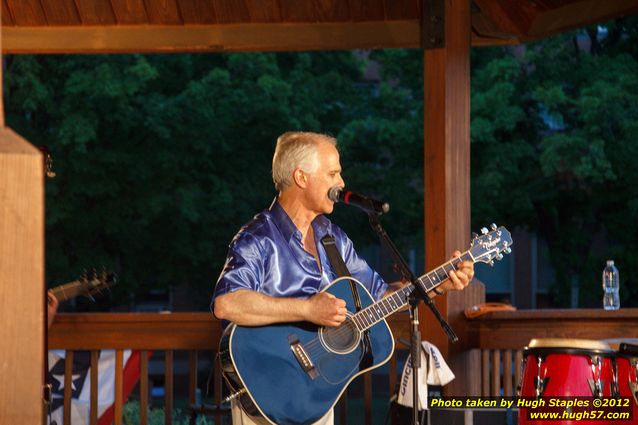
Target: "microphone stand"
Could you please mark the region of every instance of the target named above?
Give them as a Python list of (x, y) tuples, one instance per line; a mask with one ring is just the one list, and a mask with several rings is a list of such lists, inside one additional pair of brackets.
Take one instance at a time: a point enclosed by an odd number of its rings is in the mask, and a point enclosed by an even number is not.
[(400, 253), (396, 246), (383, 228), (378, 218), (378, 214), (372, 213), (368, 214), (370, 224), (384, 246), (390, 253), (397, 268), (403, 279), (411, 282), (415, 289), (409, 294), (409, 300), (411, 323), (411, 328), (410, 351), (412, 364), (413, 386), (413, 392), (412, 425), (419, 425), (419, 414), (418, 371), (420, 366), (421, 350), (421, 335), (419, 327), (418, 312), (418, 305), (419, 301), (423, 301), (431, 310), (448, 337), (453, 343), (458, 341), (458, 338), (451, 327), (441, 315), (431, 298), (428, 296), (427, 291), (411, 270), (407, 263)]

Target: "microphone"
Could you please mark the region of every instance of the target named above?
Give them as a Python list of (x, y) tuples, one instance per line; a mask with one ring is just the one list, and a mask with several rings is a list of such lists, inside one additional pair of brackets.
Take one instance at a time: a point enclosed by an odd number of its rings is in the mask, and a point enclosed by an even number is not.
[(379, 215), (388, 212), (390, 208), (388, 203), (366, 197), (366, 196), (349, 191), (345, 191), (340, 187), (336, 186), (329, 189), (328, 194), (329, 199), (336, 203), (340, 202), (357, 207), (370, 214), (374, 213)]

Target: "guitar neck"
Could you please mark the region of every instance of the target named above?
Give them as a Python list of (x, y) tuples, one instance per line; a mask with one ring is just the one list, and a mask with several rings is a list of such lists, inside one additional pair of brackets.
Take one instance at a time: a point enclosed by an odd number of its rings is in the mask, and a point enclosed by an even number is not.
[[(396, 312), (409, 303), (409, 296), (415, 288), (413, 284), (409, 284), (365, 308), (352, 316), (352, 320), (360, 331), (366, 330), (377, 323)], [(423, 275), (417, 279), (419, 283), (428, 293), (440, 285), (449, 278), (449, 274), (452, 270), (456, 270), (456, 265), (463, 261), (475, 261), (469, 251), (465, 251), (461, 256), (456, 257), (433, 270)]]
[(84, 289), (81, 281), (77, 280), (56, 287), (49, 290), (59, 301), (65, 301), (78, 296), (81, 295)]

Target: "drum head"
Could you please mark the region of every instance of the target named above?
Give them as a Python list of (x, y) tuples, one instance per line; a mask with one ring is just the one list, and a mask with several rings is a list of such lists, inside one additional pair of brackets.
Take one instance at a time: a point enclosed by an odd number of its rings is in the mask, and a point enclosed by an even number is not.
[(611, 347), (606, 342), (595, 340), (580, 339), (560, 338), (534, 338), (529, 343), (528, 348), (556, 348), (575, 349), (599, 351), (611, 351)]

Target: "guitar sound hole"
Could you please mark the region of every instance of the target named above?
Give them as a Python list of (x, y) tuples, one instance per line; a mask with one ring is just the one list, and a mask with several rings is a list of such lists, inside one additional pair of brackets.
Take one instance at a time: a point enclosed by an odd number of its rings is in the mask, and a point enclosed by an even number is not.
[(320, 329), (320, 338), (326, 348), (330, 351), (341, 354), (351, 353), (358, 346), (360, 339), (360, 333), (355, 323), (348, 317), (339, 327), (325, 327)]

